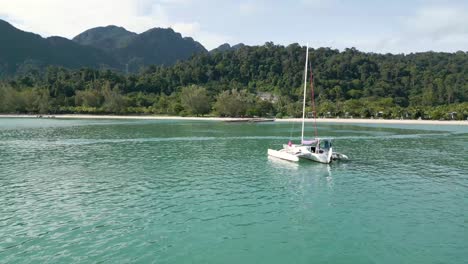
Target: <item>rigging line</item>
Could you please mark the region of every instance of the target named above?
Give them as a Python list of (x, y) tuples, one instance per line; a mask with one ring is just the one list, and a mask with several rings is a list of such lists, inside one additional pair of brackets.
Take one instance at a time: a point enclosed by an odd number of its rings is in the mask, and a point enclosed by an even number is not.
[(318, 138), (318, 134), (316, 120), (316, 111), (315, 102), (314, 87), (313, 83), (314, 79), (314, 75), (313, 74), (311, 62), (309, 60), (310, 74), (310, 80), (311, 92), (311, 96), (313, 111), (314, 121), (314, 125), (315, 137)]
[[(292, 121), (292, 128), (290, 130), (290, 135), (289, 139), (291, 140), (292, 139), (292, 135), (295, 128), (295, 123), (296, 122)], [(291, 121), (290, 122), (291, 124)]]
[(306, 50), (306, 56), (304, 74), (304, 82), (303, 99), (302, 116), (301, 143), (301, 145), (304, 140), (304, 131), (305, 113), (306, 99), (306, 95), (307, 77), (308, 62), (309, 48), (307, 43)]

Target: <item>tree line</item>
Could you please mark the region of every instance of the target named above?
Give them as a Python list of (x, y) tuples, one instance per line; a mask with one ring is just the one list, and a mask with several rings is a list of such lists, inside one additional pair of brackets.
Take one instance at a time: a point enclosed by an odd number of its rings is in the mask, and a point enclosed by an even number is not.
[[(127, 114), (202, 115), (235, 116), (300, 116), (302, 109), (303, 64), (305, 60), (305, 48), (295, 44), (284, 46), (267, 43), (261, 46), (246, 46), (239, 49), (194, 55), (191, 59), (179, 62), (172, 66), (153, 66), (142, 68), (137, 74), (127, 74), (115, 71), (86, 68), (75, 70), (52, 66), (43, 70), (32, 67), (20, 74), (4, 78), (0, 83), (0, 113), (52, 113)], [(449, 53), (429, 52), (404, 55), (364, 53), (353, 48), (340, 51), (328, 48), (311, 49), (309, 55), (313, 73), (318, 116), (335, 117), (352, 117), (415, 118), (445, 119), (449, 118), (466, 119), (468, 115), (468, 52)], [(307, 112), (311, 112), (309, 93), (307, 100)], [(272, 95), (264, 99), (261, 94)]]

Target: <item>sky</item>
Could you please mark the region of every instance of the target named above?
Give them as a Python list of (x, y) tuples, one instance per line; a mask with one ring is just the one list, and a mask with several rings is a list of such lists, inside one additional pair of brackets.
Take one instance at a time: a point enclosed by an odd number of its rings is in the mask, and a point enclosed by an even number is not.
[(297, 43), (315, 48), (322, 47), (329, 47), (341, 50), (352, 47), (368, 52), (385, 53), (405, 53), (429, 51), (443, 51), (447, 52), (468, 51), (468, 0), (294, 0), (287, 1), (269, 0), (107, 0), (0, 0), (0, 18), (25, 31), (31, 31), (44, 37), (57, 36), (71, 38), (88, 29), (99, 26), (117, 25), (139, 34), (153, 27), (170, 27), (184, 36), (192, 37), (210, 50), (224, 43), (236, 44), (241, 42), (248, 45), (261, 45), (269, 41), (283, 45)]

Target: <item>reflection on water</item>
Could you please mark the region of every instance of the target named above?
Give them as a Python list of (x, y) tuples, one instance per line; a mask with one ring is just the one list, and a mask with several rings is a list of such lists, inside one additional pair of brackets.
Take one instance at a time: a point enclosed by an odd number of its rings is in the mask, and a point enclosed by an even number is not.
[(296, 162), (292, 162), (288, 161), (278, 158), (270, 156), (267, 156), (269, 165), (275, 168), (282, 169), (288, 169), (297, 170), (299, 166), (300, 165)]

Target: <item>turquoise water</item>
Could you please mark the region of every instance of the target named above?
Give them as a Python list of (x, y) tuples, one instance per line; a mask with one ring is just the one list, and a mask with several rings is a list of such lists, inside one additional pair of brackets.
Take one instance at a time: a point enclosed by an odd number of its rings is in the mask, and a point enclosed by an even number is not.
[(266, 158), (267, 148), (278, 148), (292, 136), (299, 137), (299, 126), (285, 123), (231, 124), (215, 122), (79, 120), (17, 119), (0, 119), (0, 263), (7, 263), (92, 263), (96, 262), (115, 263), (446, 263), (466, 263), (468, 255), (468, 126), (341, 125), (319, 124), (319, 134), (335, 137), (335, 149), (350, 156), (350, 162), (327, 165), (309, 162), (295, 164)]

